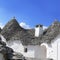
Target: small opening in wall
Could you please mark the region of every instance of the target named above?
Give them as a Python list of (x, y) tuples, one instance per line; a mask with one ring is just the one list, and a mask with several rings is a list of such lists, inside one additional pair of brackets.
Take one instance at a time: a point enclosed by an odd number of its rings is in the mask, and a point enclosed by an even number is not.
[(24, 52), (27, 52), (27, 48), (26, 49), (25, 47)]
[(1, 36), (0, 38), (0, 42), (2, 40)]

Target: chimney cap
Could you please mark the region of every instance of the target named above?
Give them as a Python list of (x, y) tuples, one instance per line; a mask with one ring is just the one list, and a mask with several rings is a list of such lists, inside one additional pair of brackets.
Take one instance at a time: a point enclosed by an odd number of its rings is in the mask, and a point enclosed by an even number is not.
[(35, 26), (37, 27), (42, 27), (44, 25), (39, 24), (37, 25)]

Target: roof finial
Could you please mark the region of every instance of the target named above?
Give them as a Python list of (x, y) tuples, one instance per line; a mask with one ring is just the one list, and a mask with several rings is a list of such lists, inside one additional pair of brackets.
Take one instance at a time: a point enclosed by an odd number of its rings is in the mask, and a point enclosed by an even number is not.
[(15, 19), (15, 16), (12, 18)]
[(55, 19), (55, 21), (58, 21), (58, 19)]
[(51, 24), (54, 25), (56, 24), (59, 23), (58, 19), (55, 19), (53, 23)]

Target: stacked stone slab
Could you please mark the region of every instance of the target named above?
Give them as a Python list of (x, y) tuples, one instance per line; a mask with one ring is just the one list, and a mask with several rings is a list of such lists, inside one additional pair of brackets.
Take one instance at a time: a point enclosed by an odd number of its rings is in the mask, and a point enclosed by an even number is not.
[(0, 34), (2, 30), (0, 27)]

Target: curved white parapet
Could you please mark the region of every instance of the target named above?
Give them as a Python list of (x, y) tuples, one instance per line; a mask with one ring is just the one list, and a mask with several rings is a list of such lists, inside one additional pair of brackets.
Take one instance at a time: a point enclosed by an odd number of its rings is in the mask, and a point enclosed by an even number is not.
[(46, 46), (44, 47), (48, 48), (48, 44), (46, 43), (42, 43), (41, 46)]
[(3, 42), (7, 43), (5, 38), (0, 34), (0, 36)]

